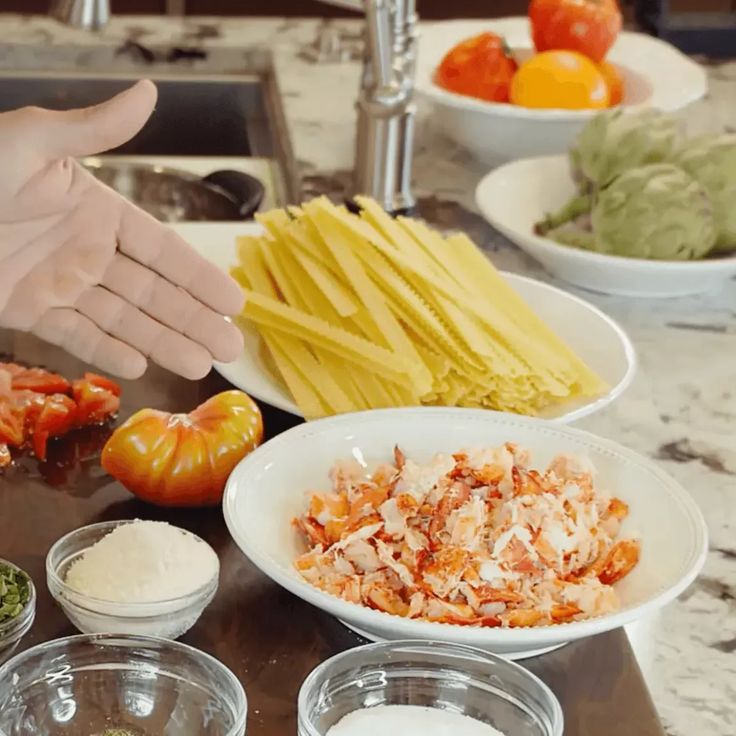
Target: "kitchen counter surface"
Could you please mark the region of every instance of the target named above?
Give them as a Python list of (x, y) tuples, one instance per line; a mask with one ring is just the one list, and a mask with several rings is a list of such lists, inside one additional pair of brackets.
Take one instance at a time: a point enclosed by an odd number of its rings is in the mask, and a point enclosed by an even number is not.
[[(710, 553), (702, 576), (681, 599), (667, 608), (659, 619), (632, 633), (633, 642), (669, 736), (706, 732), (712, 736), (731, 736), (736, 730), (736, 425), (736, 279), (722, 291), (704, 297), (652, 302), (580, 293), (619, 321), (630, 335), (638, 351), (640, 368), (633, 386), (614, 406), (582, 422), (581, 426), (625, 444), (657, 460), (691, 491), (706, 517), (711, 534)], [(353, 101), (359, 77), (360, 27), (357, 22), (324, 23), (316, 20), (115, 18), (101, 35), (83, 34), (39, 17), (0, 16), (0, 69), (111, 68), (149, 73), (136, 45), (203, 49), (205, 58), (177, 61), (174, 72), (239, 72), (232, 59), (245, 58), (255, 46), (272, 50), (295, 153), (303, 178), (305, 196), (319, 192), (341, 194), (350, 176), (354, 127)], [(538, 267), (476, 216), (471, 199), (475, 184), (486, 171), (432, 128), (431, 121), (420, 116), (414, 172), (421, 213), (439, 224), (464, 227), (499, 266), (549, 280)], [(711, 94), (684, 114), (690, 131), (727, 130), (736, 108), (736, 62), (708, 66)], [(320, 32), (341, 59), (315, 62), (316, 40)], [(223, 49), (242, 49), (243, 55), (220, 56)]]

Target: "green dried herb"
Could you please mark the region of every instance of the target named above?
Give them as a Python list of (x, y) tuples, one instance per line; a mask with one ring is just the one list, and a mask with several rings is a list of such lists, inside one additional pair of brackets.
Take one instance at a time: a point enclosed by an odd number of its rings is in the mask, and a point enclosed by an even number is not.
[(112, 729), (107, 729), (103, 732), (101, 736), (135, 736), (132, 732), (125, 729), (117, 728), (110, 728)]
[(25, 573), (6, 564), (0, 563), (0, 625), (18, 616), (28, 602), (30, 595), (30, 579)]

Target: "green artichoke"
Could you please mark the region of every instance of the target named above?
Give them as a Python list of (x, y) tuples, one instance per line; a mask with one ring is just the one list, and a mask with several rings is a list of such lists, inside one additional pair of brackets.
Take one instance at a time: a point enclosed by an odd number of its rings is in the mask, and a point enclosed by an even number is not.
[(679, 137), (679, 125), (674, 117), (656, 110), (645, 108), (631, 112), (618, 108), (602, 112), (588, 122), (579, 135), (569, 152), (569, 157), (574, 179), (583, 192), (604, 188), (618, 176), (630, 169), (645, 165), (667, 161), (673, 153)]
[(717, 231), (717, 236), (714, 252), (723, 252), (736, 249), (736, 134), (725, 134), (717, 136), (710, 136), (692, 140), (676, 155), (674, 162), (700, 183), (707, 191), (713, 205)]
[(716, 227), (713, 207), (705, 188), (682, 169), (674, 165), (663, 163), (638, 167), (625, 172), (600, 192), (592, 212), (592, 223), (597, 251), (610, 254), (638, 258), (668, 260), (684, 260), (702, 258), (713, 248), (716, 240)]
[(545, 236), (560, 244), (580, 249), (595, 251), (596, 247), (595, 237), (591, 230), (585, 228), (578, 225), (568, 225), (570, 224), (551, 230)]

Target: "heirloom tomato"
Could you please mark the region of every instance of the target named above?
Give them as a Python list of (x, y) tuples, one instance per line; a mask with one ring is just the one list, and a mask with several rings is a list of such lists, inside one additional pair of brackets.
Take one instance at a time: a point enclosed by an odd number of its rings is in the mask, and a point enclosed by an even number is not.
[(242, 392), (233, 390), (212, 397), (188, 414), (173, 414), (153, 409), (143, 409), (135, 413), (114, 432), (103, 449), (101, 459), (103, 468), (140, 499), (161, 506), (204, 506), (217, 504), (221, 501), (226, 480), (237, 463), (261, 442), (263, 434), (262, 418), (258, 408), (251, 398)]

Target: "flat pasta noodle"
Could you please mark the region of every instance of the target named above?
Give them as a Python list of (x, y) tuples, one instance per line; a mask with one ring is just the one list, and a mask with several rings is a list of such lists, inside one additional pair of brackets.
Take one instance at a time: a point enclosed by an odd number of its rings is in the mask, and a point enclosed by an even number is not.
[(319, 199), (312, 202), (304, 207), (306, 215), (314, 225), (357, 295), (366, 307), (376, 323), (377, 331), (386, 347), (416, 364), (415, 378), (430, 387), (431, 383), (431, 376), (419, 357), (414, 346), (390, 310), (380, 289), (367, 275), (359, 260), (350, 247), (346, 247), (345, 240), (350, 236), (341, 230), (342, 217), (349, 217), (349, 213), (340, 210), (326, 200)]
[(259, 325), (266, 325), (280, 332), (292, 335), (324, 348), (345, 359), (369, 367), (381, 375), (385, 375), (401, 384), (412, 385), (411, 366), (402, 363), (399, 357), (387, 350), (340, 328), (336, 328), (318, 317), (307, 314), (271, 298), (252, 292), (246, 292), (247, 301), (242, 314)]
[(297, 207), (257, 215), (265, 235), (238, 238), (238, 263), (230, 272), (246, 291), (247, 300), (240, 323), (258, 331), (270, 358), (269, 362), (307, 418), (353, 410), (422, 404), (467, 406), (533, 414), (581, 396), (596, 396), (606, 385), (525, 302), (466, 235), (443, 236), (418, 220), (389, 217), (374, 200), (358, 197), (359, 215), (321, 198)]
[[(262, 344), (269, 357), (264, 362), (272, 362), (306, 419), (314, 419), (331, 412), (331, 408), (322, 398), (322, 394), (313, 387), (308, 379), (303, 375), (304, 363), (299, 361), (300, 353), (298, 348), (301, 344), (288, 336), (279, 335), (263, 330), (261, 334)], [(244, 321), (242, 317), (237, 319), (235, 323), (240, 324)], [(295, 350), (295, 341), (297, 346)]]

